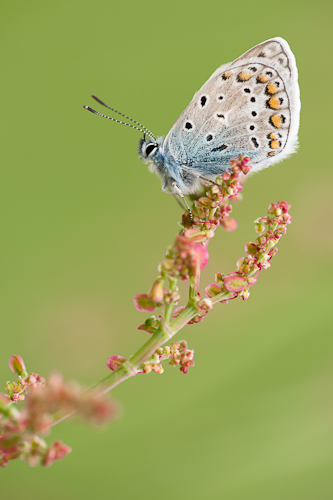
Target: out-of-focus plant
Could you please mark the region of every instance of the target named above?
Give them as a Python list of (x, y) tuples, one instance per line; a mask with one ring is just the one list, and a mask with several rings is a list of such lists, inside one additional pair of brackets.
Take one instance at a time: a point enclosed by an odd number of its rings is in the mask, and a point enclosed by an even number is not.
[[(137, 310), (151, 313), (160, 308), (159, 316), (151, 315), (137, 328), (151, 334), (149, 340), (129, 359), (116, 355), (108, 358), (107, 366), (112, 372), (90, 390), (85, 390), (76, 383), (65, 382), (60, 374), (52, 373), (46, 380), (38, 374), (27, 372), (23, 359), (19, 356), (12, 356), (9, 361), (10, 368), (17, 376), (17, 381), (6, 382), (5, 393), (0, 393), (0, 466), (5, 467), (11, 459), (23, 459), (33, 466), (39, 464), (47, 466), (67, 455), (72, 449), (58, 440), (48, 446), (44, 439), (52, 427), (74, 413), (80, 413), (87, 421), (98, 425), (112, 420), (117, 413), (117, 404), (104, 395), (124, 380), (138, 374), (163, 373), (162, 363), (167, 360), (169, 365), (179, 367), (182, 373), (188, 373), (189, 368), (194, 366), (194, 352), (184, 340), (165, 345), (186, 325), (201, 322), (215, 305), (239, 297), (243, 300), (249, 299), (251, 287), (256, 283), (261, 271), (270, 267), (270, 261), (277, 252), (276, 245), (292, 220), (288, 212), (290, 206), (284, 201), (270, 204), (267, 215), (255, 220), (256, 241), (245, 244), (245, 256), (237, 260), (235, 270), (228, 274), (216, 273), (214, 282), (206, 285), (203, 299), (199, 292), (199, 284), (202, 270), (206, 267), (209, 257), (207, 246), (219, 225), (228, 231), (236, 230), (237, 222), (229, 216), (233, 208), (229, 201), (240, 201), (243, 186), (239, 180), (250, 172), (249, 158), (240, 157), (230, 162), (230, 170), (217, 179), (207, 188), (206, 195), (193, 201), (193, 212), (184, 214), (179, 232), (173, 245), (168, 248), (165, 257), (158, 267), (158, 275), (148, 293), (135, 295), (134, 303)], [(186, 305), (178, 307), (180, 299), (178, 280), (188, 281), (189, 293)], [(20, 410), (15, 406), (18, 402), (23, 406)]]

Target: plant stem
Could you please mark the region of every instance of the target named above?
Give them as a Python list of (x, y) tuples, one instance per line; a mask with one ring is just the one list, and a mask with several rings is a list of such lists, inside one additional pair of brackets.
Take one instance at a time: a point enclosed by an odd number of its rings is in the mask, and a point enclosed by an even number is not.
[(233, 293), (228, 291), (225, 291), (218, 294), (211, 298), (211, 300), (214, 305), (219, 302), (233, 298), (234, 294)]
[[(98, 395), (105, 394), (124, 381), (131, 377), (136, 375), (139, 368), (158, 348), (171, 338), (197, 314), (197, 310), (193, 304), (189, 303), (183, 311), (169, 324), (161, 324), (157, 331), (151, 337), (130, 359), (125, 362), (115, 371), (110, 374), (86, 392)], [(58, 412), (54, 414), (52, 426), (64, 420), (76, 412), (75, 410)]]
[[(165, 306), (164, 314), (163, 318), (164, 322), (164, 324), (169, 324), (170, 322), (173, 309), (174, 305), (174, 302), (171, 301), (170, 303)], [(175, 292), (177, 285), (177, 279), (173, 277), (169, 277), (169, 286), (170, 292)]]

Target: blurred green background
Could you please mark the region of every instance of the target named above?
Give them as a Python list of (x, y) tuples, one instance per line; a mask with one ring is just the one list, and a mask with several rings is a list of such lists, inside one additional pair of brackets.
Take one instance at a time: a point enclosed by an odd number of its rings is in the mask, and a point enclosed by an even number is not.
[(219, 232), (210, 246), (210, 264), (203, 274), (202, 285), (212, 282), (215, 271), (232, 272), (246, 242), (255, 238), (253, 219), (265, 214), (269, 202), (285, 199), (292, 204), (293, 223), (279, 245), (279, 252), (268, 271), (263, 271), (247, 302), (238, 300), (216, 309), (201, 323), (184, 329), (177, 338), (185, 338), (196, 353), (196, 365), (187, 376), (166, 366), (164, 375), (139, 376), (117, 387), (112, 394), (123, 405), (122, 417), (101, 432), (73, 419), (56, 426), (50, 438), (62, 440), (73, 448), (73, 453), (49, 469), (31, 468), (24, 462), (14, 461), (1, 474), (1, 497), (12, 495), (28, 499), (153, 498), (225, 498), (229, 500), (332, 499), (333, 475), (332, 395), (333, 373), (331, 258), (333, 242), (331, 127), (330, 95), (326, 85), (332, 81), (332, 1), (196, 1), (56, 1), (11, 2), (1, 6), (1, 264), (1, 320), (0, 379), (4, 382), (11, 377), (7, 362), (11, 354), (21, 354), (29, 369), (45, 375), (54, 368), (88, 386), (107, 375), (106, 358), (117, 353), (127, 357), (145, 341), (148, 335), (135, 329), (147, 317), (133, 308), (133, 294), (147, 292), (156, 274), (156, 267), (177, 232), (180, 210), (172, 198), (160, 192), (160, 183), (139, 160), (136, 149), (140, 134), (88, 114), (81, 105), (92, 104), (91, 92), (140, 121), (158, 135), (165, 134), (195, 93), (218, 66), (234, 59), (254, 45), (274, 36), (285, 37), (295, 54), (299, 70), (302, 106), (299, 153), (247, 181), (243, 200), (233, 211), (240, 224), (236, 233)]

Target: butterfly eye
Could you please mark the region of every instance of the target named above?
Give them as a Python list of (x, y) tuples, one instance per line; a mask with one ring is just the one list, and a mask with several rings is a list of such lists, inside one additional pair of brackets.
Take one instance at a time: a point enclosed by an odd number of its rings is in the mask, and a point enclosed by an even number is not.
[(157, 148), (157, 144), (151, 143), (152, 144), (148, 144), (145, 150), (145, 153), (147, 157), (148, 157), (151, 152), (155, 149)]

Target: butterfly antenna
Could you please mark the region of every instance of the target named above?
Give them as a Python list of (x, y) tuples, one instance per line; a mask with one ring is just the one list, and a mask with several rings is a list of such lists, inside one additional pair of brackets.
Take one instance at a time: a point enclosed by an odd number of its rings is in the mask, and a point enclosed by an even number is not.
[(146, 127), (139, 122), (124, 114), (111, 107), (101, 100), (100, 98), (93, 94), (91, 97), (93, 98), (99, 103), (107, 108), (129, 120), (138, 125), (143, 129), (146, 130), (147, 134), (156, 142), (157, 142), (155, 137), (153, 133)]
[[(108, 119), (124, 125), (128, 126), (137, 130), (138, 130), (144, 134), (148, 133), (147, 131), (143, 129), (127, 123), (110, 117), (98, 112), (90, 107), (85, 105), (83, 108), (86, 109), (94, 114), (95, 114)], [(154, 138), (153, 134), (147, 134), (156, 142), (157, 142), (155, 136)]]

